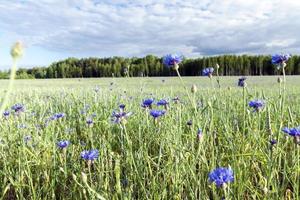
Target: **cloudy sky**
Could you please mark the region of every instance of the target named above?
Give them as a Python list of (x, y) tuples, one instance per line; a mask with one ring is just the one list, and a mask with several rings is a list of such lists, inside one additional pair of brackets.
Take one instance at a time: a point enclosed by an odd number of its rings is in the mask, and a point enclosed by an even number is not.
[(162, 55), (171, 52), (177, 52), (189, 57), (195, 57), (224, 54), (271, 54), (277, 52), (283, 52), (295, 54), (300, 54), (300, 1), (294, 0), (177, 0), (170, 1), (161, 0), (0, 0), (0, 70), (12, 63), (8, 52), (11, 46), (16, 41), (22, 41), (26, 47), (25, 55), (21, 62), (23, 66), (47, 65), (54, 61), (70, 57), (79, 57), (97, 56), (101, 57), (114, 56), (142, 56), (147, 54)]

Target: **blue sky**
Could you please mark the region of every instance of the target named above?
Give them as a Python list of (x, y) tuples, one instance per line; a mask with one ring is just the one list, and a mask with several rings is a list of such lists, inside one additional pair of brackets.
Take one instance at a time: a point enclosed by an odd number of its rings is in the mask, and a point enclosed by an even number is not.
[(12, 44), (16, 41), (22, 41), (25, 46), (25, 54), (19, 65), (30, 67), (36, 65), (48, 65), (52, 62), (69, 57), (81, 57), (96, 56), (100, 57), (115, 56), (143, 56), (147, 54), (162, 55), (173, 52), (180, 53), (188, 57), (195, 57), (224, 54), (269, 54), (280, 52), (299, 54), (300, 34), (300, 2), (293, 0), (210, 0), (175, 0), (171, 1), (161, 0), (0, 0), (0, 69), (7, 68), (11, 62), (9, 51)]

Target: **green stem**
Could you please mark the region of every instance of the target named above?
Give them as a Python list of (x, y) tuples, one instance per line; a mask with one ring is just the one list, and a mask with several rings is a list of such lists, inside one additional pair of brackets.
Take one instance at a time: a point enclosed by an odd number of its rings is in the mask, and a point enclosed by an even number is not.
[(0, 110), (1, 115), (6, 107), (6, 105), (8, 101), (9, 96), (13, 87), (13, 84), (15, 79), (16, 73), (17, 59), (13, 59), (13, 64), (11, 69), (9, 83), (7, 91), (4, 98), (0, 109)]
[(197, 113), (197, 107), (195, 103), (190, 96), (190, 95), (186, 87), (180, 74), (177, 68), (175, 68), (175, 70), (180, 80), (182, 85), (184, 88), (187, 95), (189, 99), (189, 100), (193, 106), (196, 113)]

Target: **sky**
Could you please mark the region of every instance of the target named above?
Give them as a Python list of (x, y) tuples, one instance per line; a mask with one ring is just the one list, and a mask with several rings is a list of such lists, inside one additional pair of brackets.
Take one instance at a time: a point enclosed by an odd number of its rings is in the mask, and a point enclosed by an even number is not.
[(170, 1), (161, 0), (0, 0), (0, 69), (8, 68), (12, 62), (9, 52), (13, 43), (20, 41), (25, 45), (25, 53), (19, 65), (30, 67), (38, 65), (46, 66), (56, 61), (71, 57), (80, 58), (94, 56), (100, 57), (119, 56), (129, 57), (134, 56), (143, 56), (149, 54), (160, 56), (170, 53), (178, 53), (188, 57), (197, 57), (227, 54), (264, 54), (283, 53), (300, 54), (300, 1), (296, 0), (177, 0)]

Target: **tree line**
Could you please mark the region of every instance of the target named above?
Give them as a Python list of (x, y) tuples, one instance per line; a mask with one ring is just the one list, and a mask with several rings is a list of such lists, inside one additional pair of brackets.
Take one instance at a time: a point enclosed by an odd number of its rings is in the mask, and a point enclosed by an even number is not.
[[(153, 76), (175, 76), (176, 74), (173, 70), (163, 66), (161, 57), (150, 55), (140, 58), (136, 57), (128, 58), (121, 57), (99, 58), (93, 57), (80, 59), (74, 58), (70, 58), (60, 61), (52, 63), (49, 67), (18, 68), (16, 78), (23, 79), (65, 78), (112, 77), (121, 77), (128, 76), (132, 77)], [(266, 75), (277, 75), (281, 73), (271, 62), (271, 56), (261, 55), (254, 56), (246, 55), (223, 55), (221, 56), (194, 58), (185, 58), (181, 64), (179, 69), (181, 74), (184, 76), (197, 76), (201, 75), (203, 69), (209, 67), (214, 67), (219, 63), (219, 76), (230, 76), (237, 75), (241, 76)], [(300, 75), (300, 56), (293, 56), (287, 63), (286, 74), (289, 75)], [(9, 71), (2, 71), (0, 74), (0, 78), (4, 79), (9, 77)]]

